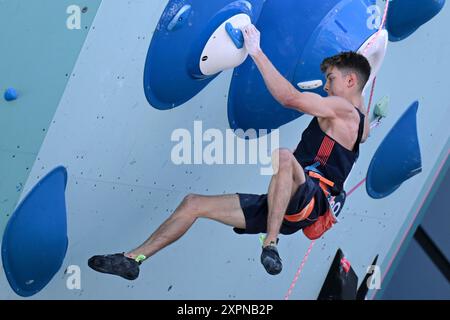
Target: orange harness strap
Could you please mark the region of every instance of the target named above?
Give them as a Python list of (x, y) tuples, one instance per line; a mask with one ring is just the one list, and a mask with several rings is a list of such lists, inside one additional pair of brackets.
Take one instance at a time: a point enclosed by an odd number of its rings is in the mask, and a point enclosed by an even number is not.
[[(315, 201), (314, 196), (309, 203), (299, 212), (295, 214), (289, 215), (285, 215), (285, 219), (290, 222), (299, 222), (304, 220), (308, 218), (311, 213), (313, 209), (315, 204)], [(309, 170), (308, 175), (319, 180), (319, 185), (327, 197), (331, 194), (328, 190), (328, 186), (333, 187), (334, 183), (315, 172)]]
[(291, 215), (285, 215), (285, 219), (290, 222), (299, 222), (304, 220), (308, 218), (311, 213), (313, 209), (315, 204), (315, 200), (314, 197), (313, 197), (306, 207), (299, 212), (295, 214)]
[[(333, 214), (330, 206), (327, 211), (323, 215), (319, 217), (317, 221), (311, 225), (303, 229), (305, 236), (312, 240), (314, 240), (319, 238), (334, 225), (337, 221)], [(319, 179), (319, 184), (328, 199), (331, 195), (327, 187), (333, 187), (334, 183), (319, 174), (315, 172), (309, 171), (309, 176)]]
[(319, 179), (320, 182), (328, 186), (333, 187), (334, 187), (334, 182), (330, 181), (332, 180), (327, 179), (321, 175), (315, 172), (311, 171), (309, 171), (308, 174), (309, 176), (314, 178)]

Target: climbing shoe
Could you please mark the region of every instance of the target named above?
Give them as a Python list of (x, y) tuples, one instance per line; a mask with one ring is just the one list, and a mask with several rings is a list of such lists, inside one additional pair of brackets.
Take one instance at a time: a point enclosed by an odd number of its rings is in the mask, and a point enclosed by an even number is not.
[(262, 248), (261, 261), (261, 262), (268, 273), (272, 275), (276, 275), (280, 273), (282, 270), (282, 264), (281, 259), (278, 253), (277, 247), (274, 245), (269, 245), (267, 246)]
[(103, 255), (99, 255), (91, 257), (88, 261), (88, 266), (94, 270), (103, 273), (111, 274), (119, 276), (124, 278), (128, 280), (134, 280), (138, 277), (139, 273), (139, 265), (142, 263), (127, 257), (122, 253), (117, 254)]

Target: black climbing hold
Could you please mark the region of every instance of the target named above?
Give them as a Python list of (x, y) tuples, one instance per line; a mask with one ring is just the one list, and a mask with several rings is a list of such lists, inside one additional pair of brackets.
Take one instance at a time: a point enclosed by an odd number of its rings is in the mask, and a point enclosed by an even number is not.
[(350, 264), (345, 258), (341, 249), (338, 249), (328, 274), (318, 297), (318, 300), (356, 300), (358, 278)]

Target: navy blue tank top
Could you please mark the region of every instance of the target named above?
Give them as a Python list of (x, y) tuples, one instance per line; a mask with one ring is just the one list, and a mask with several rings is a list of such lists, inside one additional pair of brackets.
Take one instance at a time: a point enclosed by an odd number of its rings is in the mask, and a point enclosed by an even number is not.
[(338, 195), (343, 189), (343, 185), (359, 155), (359, 147), (363, 135), (364, 127), (364, 120), (365, 116), (356, 108), (360, 116), (360, 120), (357, 139), (352, 152), (327, 135), (320, 127), (317, 117), (315, 116), (307, 128), (303, 133), (301, 140), (296, 149), (294, 155), (303, 168), (316, 164), (318, 170), (322, 173), (324, 177), (335, 183), (335, 186), (331, 190), (332, 195)]

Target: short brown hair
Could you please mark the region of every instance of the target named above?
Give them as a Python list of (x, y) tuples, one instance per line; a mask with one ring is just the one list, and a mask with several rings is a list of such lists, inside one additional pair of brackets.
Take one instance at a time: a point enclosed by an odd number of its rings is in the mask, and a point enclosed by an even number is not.
[(358, 53), (351, 51), (347, 52), (343, 52), (334, 56), (324, 59), (320, 67), (322, 72), (324, 73), (331, 67), (335, 67), (342, 71), (350, 71), (355, 72), (359, 80), (360, 84), (360, 91), (362, 91), (370, 77), (371, 71), (371, 67), (369, 62), (366, 57)]

